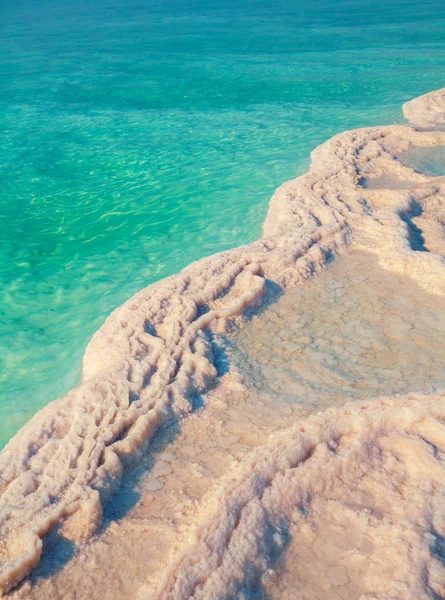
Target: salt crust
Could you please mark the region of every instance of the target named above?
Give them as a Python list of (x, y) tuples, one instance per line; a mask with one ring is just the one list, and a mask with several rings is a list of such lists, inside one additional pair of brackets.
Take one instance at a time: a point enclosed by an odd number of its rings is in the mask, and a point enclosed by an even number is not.
[[(330, 409), (299, 422), (250, 455), (225, 481), (214, 495), (209, 495), (183, 548), (166, 569), (155, 597), (160, 600), (252, 598), (384, 599), (417, 600), (443, 597), (445, 590), (445, 572), (439, 550), (445, 531), (444, 509), (445, 441), (445, 395), (415, 396), (348, 405), (342, 409)], [(276, 574), (272, 568), (286, 550), (284, 566)], [(153, 597), (142, 593), (141, 598)]]

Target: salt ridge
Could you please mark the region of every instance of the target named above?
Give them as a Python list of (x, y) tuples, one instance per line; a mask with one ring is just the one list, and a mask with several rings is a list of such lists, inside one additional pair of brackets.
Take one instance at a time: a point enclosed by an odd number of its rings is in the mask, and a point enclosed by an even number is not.
[[(338, 589), (364, 578), (374, 594), (349, 595), (346, 589), (339, 598), (426, 600), (432, 596), (442, 598), (445, 571), (437, 552), (430, 551), (434, 541), (445, 533), (442, 516), (445, 438), (445, 394), (432, 396), (416, 396), (345, 405), (343, 409), (330, 409), (297, 423), (290, 429), (274, 437), (269, 444), (252, 453), (225, 481), (200, 512), (186, 546), (169, 564), (155, 597), (160, 600), (249, 598), (248, 592), (274, 565), (273, 555), (287, 550), (287, 554), (297, 554), (288, 568), (287, 583), (275, 578), (270, 588), (276, 598), (312, 598), (309, 585), (315, 580), (324, 581), (325, 591)], [(336, 536), (336, 540), (325, 539), (317, 543), (319, 532), (330, 528)], [(297, 566), (306, 574), (292, 576)], [(153, 597), (142, 593), (141, 598)]]

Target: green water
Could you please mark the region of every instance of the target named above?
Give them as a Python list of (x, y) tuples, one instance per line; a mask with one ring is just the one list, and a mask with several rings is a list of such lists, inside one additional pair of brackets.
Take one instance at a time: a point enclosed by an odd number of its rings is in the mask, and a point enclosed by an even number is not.
[(329, 137), (347, 128), (401, 121), (400, 105), (408, 99), (445, 85), (445, 3), (391, 0), (321, 1), (188, 1), (98, 0), (94, 3), (78, 0), (1, 0), (0, 17), (0, 448), (37, 409), (79, 382), (82, 353), (90, 337), (110, 311), (143, 286), (175, 272), (199, 257), (254, 240), (259, 237), (269, 198), (278, 184), (306, 170), (311, 149)]

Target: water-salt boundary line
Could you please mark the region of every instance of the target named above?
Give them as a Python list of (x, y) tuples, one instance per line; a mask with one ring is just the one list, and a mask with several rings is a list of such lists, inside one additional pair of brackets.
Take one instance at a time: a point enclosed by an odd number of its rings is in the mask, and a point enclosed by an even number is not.
[[(410, 246), (408, 221), (414, 207), (420, 207), (434, 232), (435, 214), (443, 202), (444, 178), (431, 178), (418, 174), (397, 162), (395, 156), (412, 146), (445, 145), (445, 132), (433, 128), (445, 122), (445, 92), (441, 89), (404, 105), (405, 114), (419, 129), (406, 126), (375, 127), (347, 132), (334, 137), (313, 152), (309, 173), (280, 187), (273, 197), (264, 226), (264, 238), (252, 244), (200, 260), (174, 276), (146, 288), (111, 314), (92, 339), (84, 355), (82, 384), (65, 397), (46, 406), (12, 439), (0, 455), (0, 589), (5, 593), (15, 585), (41, 560), (42, 538), (54, 526), (64, 522), (64, 534), (78, 540), (91, 536), (101, 522), (102, 504), (118, 487), (126, 464), (150, 441), (160, 426), (174, 416), (184, 418), (193, 410), (190, 400), (196, 392), (204, 392), (217, 376), (206, 328), (235, 317), (267, 295), (269, 280), (284, 289), (307, 279), (336, 254), (342, 252), (352, 243), (376, 255), (381, 265), (394, 272), (407, 274), (432, 294), (445, 293), (444, 262), (439, 254), (414, 252)], [(364, 190), (359, 184), (361, 177), (376, 177), (389, 173), (416, 184), (409, 189), (383, 190)]]

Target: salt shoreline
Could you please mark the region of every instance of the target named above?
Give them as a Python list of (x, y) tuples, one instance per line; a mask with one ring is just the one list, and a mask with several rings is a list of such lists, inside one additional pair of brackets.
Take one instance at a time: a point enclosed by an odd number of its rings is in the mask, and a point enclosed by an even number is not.
[[(247, 309), (255, 308), (270, 295), (271, 282), (282, 290), (298, 285), (350, 246), (374, 255), (383, 269), (413, 278), (426, 292), (440, 296), (445, 293), (444, 261), (435, 246), (440, 245), (440, 224), (435, 217), (443, 208), (444, 178), (429, 178), (399, 164), (394, 157), (411, 146), (445, 146), (445, 131), (417, 131), (407, 125), (361, 129), (336, 136), (313, 151), (309, 173), (280, 187), (271, 200), (262, 239), (250, 245), (202, 259), (176, 275), (142, 290), (110, 315), (102, 328), (93, 337), (84, 355), (82, 385), (40, 411), (8, 444), (0, 455), (0, 534), (0, 590), (6, 592), (19, 582), (41, 560), (42, 538), (56, 525), (63, 523), (64, 536), (78, 543), (91, 537), (102, 521), (102, 504), (118, 489), (127, 464), (148, 445), (161, 426), (176, 418), (181, 422), (193, 413), (194, 397), (205, 392), (217, 379), (213, 346), (206, 330), (221, 332)], [(405, 115), (416, 125), (428, 129), (445, 120), (445, 90), (439, 90), (404, 105)], [(409, 222), (419, 205), (431, 248), (429, 253), (412, 252)], [(359, 184), (361, 177), (373, 179), (389, 174), (416, 185), (405, 189), (363, 189)]]

